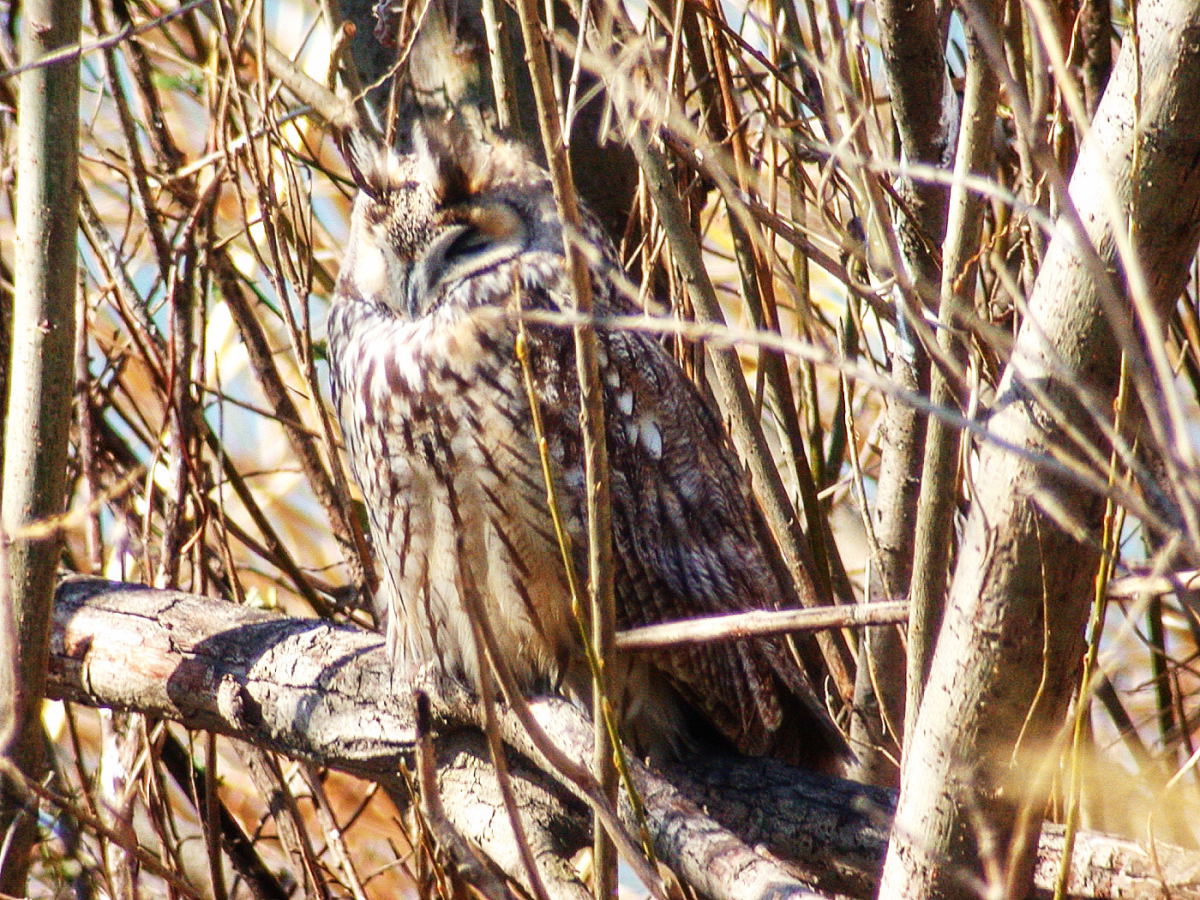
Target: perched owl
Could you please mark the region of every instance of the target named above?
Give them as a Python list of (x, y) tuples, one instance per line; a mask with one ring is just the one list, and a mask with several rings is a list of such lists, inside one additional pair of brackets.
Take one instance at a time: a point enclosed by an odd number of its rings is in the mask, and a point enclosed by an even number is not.
[[(517, 310), (562, 311), (573, 303), (564, 263), (563, 232), (547, 174), (516, 144), (479, 142), (458, 129), (441, 124), (420, 129), (412, 156), (357, 148), (349, 154), (360, 189), (327, 329), (333, 394), (353, 472), (364, 494), (382, 579), (378, 601), (400, 667), (433, 662), (475, 685), (479, 665), (464, 597), (477, 599), (510, 669), (524, 689), (588, 698), (590, 682), (552, 521), (523, 370), (516, 353)], [(601, 330), (598, 335), (610, 467), (616, 612), (618, 628), (775, 607), (783, 593), (764, 544), (766, 528), (719, 418), (668, 353), (646, 334)], [(628, 741), (647, 755), (673, 756), (711, 735), (741, 752), (821, 765), (843, 754), (845, 745), (786, 641), (770, 637), (615, 658), (624, 692), (615, 700)], [(568, 327), (527, 323), (528, 364), (548, 446), (557, 501), (571, 539), (580, 584), (587, 582), (583, 456), (573, 335)], [(620, 270), (615, 252), (589, 215), (585, 229), (595, 309), (600, 316), (636, 312), (614, 284)]]

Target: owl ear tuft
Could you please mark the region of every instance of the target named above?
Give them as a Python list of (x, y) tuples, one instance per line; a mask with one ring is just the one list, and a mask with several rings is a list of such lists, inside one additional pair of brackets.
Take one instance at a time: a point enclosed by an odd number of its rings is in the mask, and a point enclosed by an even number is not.
[(379, 200), (391, 184), (393, 164), (395, 154), (382, 145), (374, 136), (357, 129), (350, 129), (340, 133), (339, 138), (340, 149), (351, 173), (352, 178), (359, 189), (375, 200)]
[(441, 204), (451, 205), (465, 201), (475, 194), (488, 179), (490, 168), (486, 148), (462, 121), (455, 116), (442, 120), (427, 120), (414, 123), (413, 143), (419, 169), (427, 183), (432, 186)]

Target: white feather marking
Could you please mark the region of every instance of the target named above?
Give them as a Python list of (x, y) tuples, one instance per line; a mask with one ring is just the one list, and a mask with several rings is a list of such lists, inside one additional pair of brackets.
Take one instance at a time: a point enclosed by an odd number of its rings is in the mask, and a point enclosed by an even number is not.
[(661, 460), (663, 448), (662, 432), (653, 420), (640, 420), (640, 437), (642, 445), (652, 458)]
[(359, 241), (356, 246), (353, 273), (355, 285), (363, 298), (374, 298), (383, 293), (387, 284), (386, 272), (387, 266), (383, 252), (371, 242)]

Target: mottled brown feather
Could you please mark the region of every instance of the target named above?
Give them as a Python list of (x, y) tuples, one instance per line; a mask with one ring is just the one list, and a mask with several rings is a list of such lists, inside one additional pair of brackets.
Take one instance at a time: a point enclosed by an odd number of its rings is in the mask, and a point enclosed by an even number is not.
[[(434, 660), (470, 681), (480, 674), (462, 593), (469, 587), (514, 674), (528, 690), (556, 689), (582, 700), (590, 689), (551, 523), (529, 404), (515, 350), (517, 323), (497, 310), (569, 308), (560, 226), (546, 175), (513, 145), (484, 146), (434, 128), (425, 131), (416, 157), (354, 155), (370, 187), (361, 193), (328, 327), (333, 393), (354, 473), (364, 493), (382, 570), (381, 607), (399, 663), (410, 667)], [(599, 332), (611, 484), (617, 619), (621, 628), (723, 613), (774, 608), (791, 593), (780, 584), (760, 512), (719, 418), (669, 354), (647, 334)], [(625, 692), (617, 699), (631, 740), (645, 753), (681, 753), (705, 727), (740, 751), (826, 765), (846, 748), (787, 640), (771, 638), (720, 643), (610, 661), (624, 676)], [(569, 328), (528, 324), (531, 375), (578, 575), (585, 570), (583, 466), (573, 339)], [(620, 291), (616, 255), (590, 217), (586, 227), (595, 305), (600, 315), (632, 311)]]

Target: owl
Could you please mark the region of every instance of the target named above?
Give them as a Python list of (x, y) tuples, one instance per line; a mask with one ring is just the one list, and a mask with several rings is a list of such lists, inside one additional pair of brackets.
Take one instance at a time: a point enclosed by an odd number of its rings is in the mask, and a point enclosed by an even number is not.
[[(516, 143), (482, 142), (450, 123), (417, 128), (414, 153), (402, 155), (354, 140), (348, 155), (359, 189), (327, 328), (333, 397), (352, 471), (363, 493), (381, 576), (377, 600), (398, 667), (433, 664), (475, 686), (480, 674), (469, 609), (480, 608), (505, 663), (523, 690), (558, 692), (582, 703), (589, 699), (591, 681), (572, 608), (564, 558), (555, 530), (533, 417), (534, 404), (540, 413), (553, 491), (580, 585), (586, 583), (585, 476), (574, 341), (570, 327), (520, 320), (519, 311), (570, 312), (573, 302), (564, 259), (564, 234), (547, 173)], [(770, 559), (766, 526), (718, 415), (663, 347), (648, 334), (600, 329), (597, 335), (609, 464), (617, 627), (623, 629), (716, 614), (775, 608), (784, 593)], [(626, 740), (648, 757), (673, 757), (711, 741), (749, 755), (767, 755), (824, 767), (846, 750), (787, 639), (772, 637), (666, 650), (652, 654), (618, 654), (605, 665), (616, 670), (622, 694), (614, 699)], [(617, 254), (586, 211), (583, 237), (597, 316), (637, 313), (618, 285), (624, 282)], [(518, 333), (523, 330), (527, 362), (517, 356)]]

